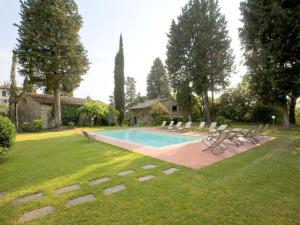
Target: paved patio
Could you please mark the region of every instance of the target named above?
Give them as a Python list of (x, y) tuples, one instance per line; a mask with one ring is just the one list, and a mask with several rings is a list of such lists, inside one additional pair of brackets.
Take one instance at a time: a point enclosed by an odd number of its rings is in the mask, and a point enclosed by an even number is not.
[[(207, 147), (201, 140), (159, 148), (151, 147), (114, 139), (102, 136), (96, 133), (92, 133), (97, 136), (95, 140), (115, 145), (128, 150), (168, 162), (180, 165), (194, 169), (199, 169), (206, 166), (210, 165), (214, 163), (236, 155), (254, 148), (269, 141), (273, 139), (272, 137), (261, 137), (259, 144), (253, 144), (247, 141), (244, 142), (244, 145), (238, 147), (233, 143), (228, 141), (225, 142), (228, 148), (224, 153), (216, 155), (209, 151), (205, 152), (201, 151)], [(135, 128), (138, 129), (166, 133), (170, 133), (170, 132), (157, 128)], [(207, 133), (202, 132), (187, 132), (182, 135), (207, 136)]]

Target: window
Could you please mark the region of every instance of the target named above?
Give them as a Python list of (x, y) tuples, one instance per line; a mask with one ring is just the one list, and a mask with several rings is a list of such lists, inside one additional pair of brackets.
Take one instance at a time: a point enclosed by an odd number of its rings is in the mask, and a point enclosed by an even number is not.
[(172, 112), (177, 112), (177, 106), (172, 106)]
[(2, 97), (6, 97), (7, 95), (7, 91), (3, 90), (2, 93)]

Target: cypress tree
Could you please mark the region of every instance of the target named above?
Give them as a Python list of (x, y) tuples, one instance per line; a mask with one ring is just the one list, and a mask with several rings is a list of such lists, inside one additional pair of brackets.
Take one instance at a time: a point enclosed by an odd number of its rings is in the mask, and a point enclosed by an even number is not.
[(120, 125), (123, 121), (125, 112), (125, 97), (124, 86), (125, 82), (124, 71), (124, 59), (123, 44), (122, 33), (120, 36), (119, 45), (119, 49), (115, 57), (115, 61), (114, 78), (114, 85), (115, 83), (114, 90), (114, 101), (115, 107), (119, 112), (119, 116), (118, 121)]
[(15, 124), (16, 128), (18, 124), (17, 115), (17, 103), (18, 97), (16, 81), (16, 68), (17, 60), (16, 53), (17, 52), (13, 51), (12, 61), (10, 77), (10, 81), (9, 96), (9, 116), (10, 120)]

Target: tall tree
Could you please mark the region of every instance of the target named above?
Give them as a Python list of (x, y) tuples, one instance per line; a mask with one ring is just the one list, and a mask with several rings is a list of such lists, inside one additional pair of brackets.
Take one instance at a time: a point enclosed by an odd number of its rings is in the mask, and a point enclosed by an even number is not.
[(114, 88), (114, 99), (115, 107), (119, 112), (119, 117), (118, 119), (120, 124), (123, 122), (125, 110), (125, 98), (124, 85), (125, 81), (124, 72), (124, 57), (123, 44), (122, 33), (120, 36), (119, 45), (119, 49), (115, 57), (115, 61), (114, 78), (115, 85)]
[[(240, 30), (240, 35), (245, 51), (246, 64), (248, 68), (250, 76), (250, 87), (252, 91), (260, 100), (274, 103), (281, 107), (283, 114), (283, 125), (286, 129), (290, 127), (290, 120), (288, 110), (288, 100), (287, 96), (290, 96), (292, 103), (300, 94), (300, 40), (299, 36), (300, 30), (300, 2), (296, 1), (282, 0), (284, 1), (273, 0), (267, 1), (249, 0), (241, 2), (240, 8), (242, 15), (243, 26)], [(296, 104), (291, 104), (292, 110), (289, 112), (294, 115), (293, 110)]]
[(74, 0), (27, 0), (25, 1), (20, 1), (21, 5), (21, 23), (17, 25), (19, 34), (17, 48), (18, 59), (21, 66), (20, 73), (25, 76), (29, 77), (31, 82), (37, 86), (52, 90), (54, 95), (54, 114), (56, 127), (60, 127), (62, 123), (61, 118), (61, 114), (60, 93), (63, 86), (67, 91), (71, 91), (78, 87), (82, 79), (81, 76), (87, 72), (89, 66), (89, 62), (87, 57), (87, 53), (80, 41), (79, 32), (82, 25), (82, 19), (79, 14), (77, 6)]
[(25, 76), (23, 83), (23, 92), (27, 92), (36, 93), (36, 89), (32, 83), (30, 81), (28, 76)]
[(125, 84), (125, 108), (127, 109), (134, 105), (137, 97), (136, 92), (136, 82), (134, 78), (132, 77), (126, 77)]
[(147, 97), (150, 99), (164, 98), (169, 97), (171, 96), (169, 82), (165, 67), (162, 62), (160, 58), (156, 58), (153, 63), (150, 73), (148, 74), (147, 81)]
[(16, 70), (17, 58), (16, 53), (17, 52), (13, 51), (12, 61), (10, 77), (10, 81), (9, 96), (9, 116), (10, 120), (15, 124), (16, 128), (18, 124), (17, 107), (17, 103), (18, 97), (16, 79)]
[[(204, 106), (205, 120), (211, 122), (211, 108), (209, 104), (209, 98), (208, 93), (210, 90), (214, 99), (214, 91), (224, 88), (228, 83), (228, 78), (232, 70), (234, 58), (230, 46), (231, 41), (226, 26), (225, 16), (221, 14), (220, 9), (216, 0), (190, 0), (183, 8), (177, 22), (173, 20), (171, 26), (168, 36), (169, 39), (167, 47), (167, 58), (166, 62), (172, 87), (176, 91), (178, 95), (188, 96), (188, 94), (194, 92), (201, 97)], [(187, 93), (183, 92), (182, 85), (186, 84), (184, 89)], [(187, 84), (193, 83), (189, 90)]]

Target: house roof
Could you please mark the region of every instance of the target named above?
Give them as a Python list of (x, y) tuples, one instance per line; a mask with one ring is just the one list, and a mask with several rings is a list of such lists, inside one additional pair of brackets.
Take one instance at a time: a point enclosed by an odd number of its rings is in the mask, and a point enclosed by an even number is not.
[(138, 104), (133, 106), (130, 108), (129, 109), (129, 110), (136, 109), (150, 108), (152, 105), (159, 101), (158, 99), (153, 99), (155, 100), (146, 100), (145, 102), (139, 103)]
[(152, 105), (160, 101), (163, 102), (170, 99), (176, 101), (172, 98), (163, 98), (165, 99), (160, 99), (146, 100), (145, 102), (139, 103), (138, 104), (133, 106), (130, 108), (129, 109), (129, 110), (140, 109), (150, 108)]
[[(46, 104), (48, 105), (53, 104), (54, 100), (54, 96), (52, 95), (43, 94), (31, 93), (25, 93), (25, 95), (30, 97), (34, 99), (36, 101), (42, 104)], [(60, 96), (61, 100), (61, 104), (64, 105), (82, 106), (87, 99), (79, 98), (64, 96)]]

